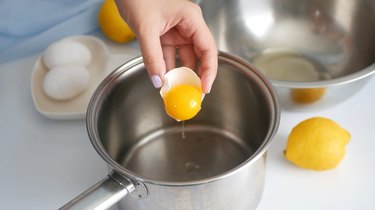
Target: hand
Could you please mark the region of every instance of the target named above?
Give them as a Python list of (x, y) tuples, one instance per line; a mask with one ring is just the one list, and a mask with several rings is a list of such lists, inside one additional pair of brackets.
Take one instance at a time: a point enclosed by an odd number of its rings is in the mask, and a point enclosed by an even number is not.
[(116, 0), (117, 6), (122, 17), (129, 25), (135, 33), (140, 44), (141, 50), (146, 68), (153, 83), (156, 88), (161, 87), (163, 82), (163, 75), (169, 70), (175, 67), (175, 61), (176, 51), (178, 52), (182, 65), (190, 68), (195, 69), (196, 60), (199, 59), (198, 73), (202, 82), (202, 92), (209, 93), (212, 85), (216, 77), (218, 64), (217, 55), (217, 49), (213, 38), (203, 18), (201, 10), (199, 6), (187, 0)]

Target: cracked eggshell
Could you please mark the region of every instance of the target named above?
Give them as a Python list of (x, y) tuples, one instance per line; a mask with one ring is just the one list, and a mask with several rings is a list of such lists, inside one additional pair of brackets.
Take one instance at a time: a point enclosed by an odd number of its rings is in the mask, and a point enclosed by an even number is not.
[[(197, 74), (194, 71), (187, 67), (181, 67), (170, 70), (164, 76), (164, 83), (162, 87), (161, 88), (160, 93), (162, 97), (172, 88), (178, 85), (185, 84), (191, 85), (196, 87), (201, 90), (201, 81)], [(204, 95), (202, 93), (202, 99)]]

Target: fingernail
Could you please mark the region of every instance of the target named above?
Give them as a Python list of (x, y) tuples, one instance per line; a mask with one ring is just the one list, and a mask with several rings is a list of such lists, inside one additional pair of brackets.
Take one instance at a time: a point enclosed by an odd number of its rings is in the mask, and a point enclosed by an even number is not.
[(151, 80), (155, 88), (160, 88), (162, 85), (162, 81), (160, 77), (161, 76), (156, 75), (152, 75), (154, 76), (151, 76)]
[(202, 87), (202, 89), (205, 94), (209, 94), (211, 90), (211, 87), (205, 88)]

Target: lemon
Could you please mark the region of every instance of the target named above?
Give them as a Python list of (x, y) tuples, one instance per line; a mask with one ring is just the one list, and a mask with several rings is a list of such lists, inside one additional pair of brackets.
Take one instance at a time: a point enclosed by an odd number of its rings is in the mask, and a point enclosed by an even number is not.
[(129, 41), (135, 38), (134, 34), (130, 28), (122, 18), (119, 13), (116, 5), (114, 1), (115, 0), (105, 0), (102, 5), (99, 12), (98, 17), (99, 25), (102, 31), (107, 37), (113, 41), (120, 43), (124, 43)]
[(326, 89), (324, 88), (299, 88), (297, 89), (292, 89), (291, 92), (292, 99), (297, 103), (302, 104), (308, 104), (313, 103), (321, 99), (324, 95), (326, 91)]
[(315, 117), (303, 121), (293, 128), (289, 136), (285, 152), (286, 159), (298, 166), (306, 169), (319, 170), (325, 170), (334, 168), (341, 162), (345, 154), (345, 149), (350, 140), (350, 133), (339, 125), (334, 121), (330, 119), (321, 117)]

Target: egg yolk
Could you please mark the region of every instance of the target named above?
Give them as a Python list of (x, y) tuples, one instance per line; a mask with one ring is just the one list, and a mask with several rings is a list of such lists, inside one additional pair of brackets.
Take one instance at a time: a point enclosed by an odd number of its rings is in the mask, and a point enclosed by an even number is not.
[(165, 109), (169, 116), (170, 116), (178, 121), (182, 121), (187, 120), (192, 118), (199, 112), (201, 108), (202, 96), (202, 91), (194, 86), (182, 84), (171, 88), (164, 96), (163, 98)]

